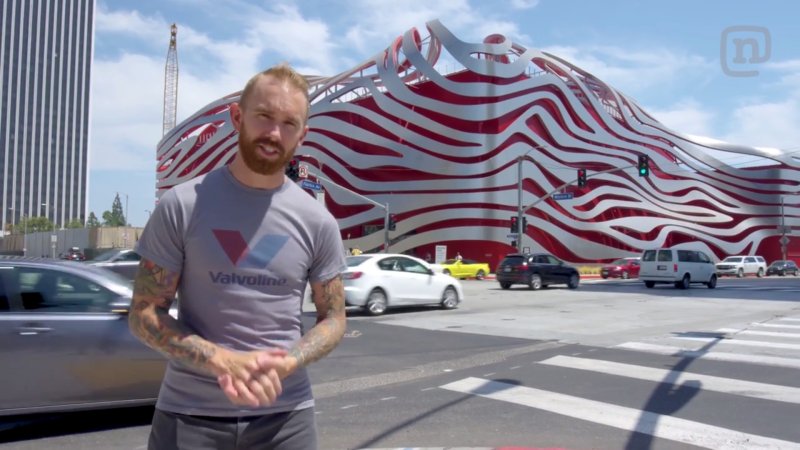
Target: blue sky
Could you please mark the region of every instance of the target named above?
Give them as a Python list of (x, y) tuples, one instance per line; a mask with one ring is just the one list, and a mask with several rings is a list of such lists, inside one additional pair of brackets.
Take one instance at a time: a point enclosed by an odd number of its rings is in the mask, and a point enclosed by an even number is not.
[[(426, 37), (425, 21), (438, 19), (460, 39), (477, 43), (489, 34), (500, 33), (525, 47), (543, 49), (583, 68), (631, 97), (662, 122), (676, 130), (740, 144), (781, 148), (792, 153), (800, 151), (800, 3), (789, 1), (690, 1), (648, 2), (628, 0), (522, 0), (500, 1), (455, 0), (270, 0), (97, 0), (95, 48), (93, 69), (89, 209), (100, 218), (119, 192), (124, 207), (127, 195), (129, 222), (142, 227), (155, 203), (155, 148), (161, 136), (165, 62), (171, 22), (177, 23), (179, 68), (178, 123), (217, 98), (239, 90), (253, 73), (285, 60), (306, 74), (335, 75), (386, 48), (394, 38), (415, 26)], [(756, 39), (764, 61), (736, 63), (734, 39)], [(764, 34), (754, 27), (766, 29), (770, 36), (769, 56), (765, 52)], [(751, 26), (743, 31), (731, 31), (734, 26)], [(733, 160), (731, 164), (748, 164), (747, 159)]]

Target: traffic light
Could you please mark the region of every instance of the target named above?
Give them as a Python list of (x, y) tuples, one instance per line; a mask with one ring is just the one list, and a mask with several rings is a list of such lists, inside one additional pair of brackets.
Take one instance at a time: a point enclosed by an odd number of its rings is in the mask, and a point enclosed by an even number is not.
[(578, 169), (577, 172), (577, 185), (580, 187), (585, 187), (587, 182), (587, 173), (586, 169)]
[(295, 182), (299, 179), (299, 162), (296, 158), (292, 158), (287, 165), (285, 171), (286, 176), (292, 181)]
[(518, 217), (516, 216), (512, 216), (510, 220), (510, 232), (514, 233), (518, 233), (519, 231)]
[(524, 217), (523, 215), (522, 222), (522, 228), (523, 232), (525, 232), (527, 228), (527, 217)]
[(641, 177), (647, 177), (650, 171), (649, 164), (649, 156), (644, 154), (638, 155), (638, 175)]
[(388, 226), (388, 230), (392, 231), (396, 230), (396, 215), (394, 214), (389, 214)]

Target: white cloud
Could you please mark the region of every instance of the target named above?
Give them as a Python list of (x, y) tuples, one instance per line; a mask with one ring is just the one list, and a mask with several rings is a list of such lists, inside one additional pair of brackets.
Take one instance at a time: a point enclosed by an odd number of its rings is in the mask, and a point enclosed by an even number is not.
[(169, 29), (165, 20), (160, 17), (145, 17), (137, 11), (129, 10), (121, 10), (111, 11), (100, 4), (96, 12), (95, 25), (97, 35), (108, 34), (123, 34), (132, 35), (141, 38), (142, 42), (147, 43), (156, 43), (160, 44), (166, 42), (169, 36)]
[(712, 137), (714, 113), (706, 109), (699, 103), (692, 99), (686, 99), (669, 106), (665, 109), (661, 109), (644, 107), (644, 110), (667, 127), (677, 132), (685, 134), (691, 134)]
[(730, 130), (725, 137), (727, 141), (745, 145), (780, 148), (785, 149), (800, 147), (800, 129), (798, 125), (800, 121), (800, 100), (797, 96), (780, 102), (767, 102), (739, 107), (733, 111)]
[(685, 83), (688, 78), (707, 78), (714, 63), (699, 56), (663, 49), (634, 50), (608, 46), (590, 46), (578, 48), (570, 46), (551, 46), (542, 49), (586, 71), (624, 93), (635, 97), (639, 93), (643, 93), (655, 87), (663, 89), (664, 85), (680, 82)]
[(535, 7), (539, 4), (539, 0), (511, 0), (511, 6), (515, 9), (530, 9)]

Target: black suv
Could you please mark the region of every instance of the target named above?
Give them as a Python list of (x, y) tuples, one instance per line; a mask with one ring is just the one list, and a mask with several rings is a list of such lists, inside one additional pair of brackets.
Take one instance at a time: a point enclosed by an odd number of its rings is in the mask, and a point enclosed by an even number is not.
[(767, 268), (766, 275), (776, 275), (783, 276), (787, 274), (791, 274), (797, 276), (800, 270), (794, 261), (790, 260), (779, 260), (774, 262)]
[(526, 284), (530, 289), (535, 290), (554, 284), (565, 284), (571, 289), (577, 288), (580, 281), (580, 276), (577, 269), (567, 264), (550, 254), (508, 254), (501, 262), (496, 271), (496, 278), (502, 289), (508, 289), (513, 284)]

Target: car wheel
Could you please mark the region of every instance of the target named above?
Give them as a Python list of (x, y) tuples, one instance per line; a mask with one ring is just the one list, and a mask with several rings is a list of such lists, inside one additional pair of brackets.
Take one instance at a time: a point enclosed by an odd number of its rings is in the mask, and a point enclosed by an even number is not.
[(383, 314), (386, 310), (388, 306), (388, 301), (385, 292), (379, 288), (375, 288), (369, 294), (365, 308), (370, 315), (379, 315)]
[(512, 283), (500, 283), (500, 287), (505, 290), (510, 288), (511, 284)]
[(445, 275), (451, 275), (451, 273), (448, 269), (444, 269), (442, 273)]
[(540, 289), (542, 284), (540, 275), (536, 274), (531, 274), (530, 277), (528, 285), (531, 290), (536, 290)]
[(607, 279), (609, 276), (607, 274), (603, 274), (600, 276), (604, 279)]
[(621, 276), (623, 280), (624, 279), (629, 279), (629, 273), (627, 271), (623, 271)]
[(653, 288), (655, 284), (655, 282), (653, 281), (644, 281), (646, 288)]
[(485, 273), (483, 270), (479, 270), (477, 273), (475, 278), (478, 280), (483, 280), (485, 277)]
[(740, 268), (737, 272), (736, 276), (738, 277), (736, 278), (742, 278), (744, 276), (744, 272), (742, 268)]
[(712, 275), (708, 283), (706, 283), (706, 284), (709, 289), (713, 289), (715, 288), (717, 283), (717, 279), (716, 275)]
[(459, 302), (458, 295), (456, 291), (452, 286), (448, 286), (444, 291), (442, 296), (441, 305), (443, 309), (452, 309), (456, 308)]
[(679, 281), (675, 283), (675, 287), (681, 289), (688, 289), (690, 286), (690, 278), (689, 274), (685, 274), (683, 278)]
[(763, 268), (759, 268), (757, 274), (756, 274), (758, 278), (760, 278), (764, 276), (764, 270)]
[(568, 288), (570, 289), (574, 289), (578, 288), (580, 279), (579, 275), (577, 273), (573, 273), (570, 277), (568, 283)]

